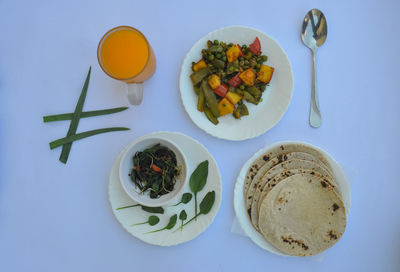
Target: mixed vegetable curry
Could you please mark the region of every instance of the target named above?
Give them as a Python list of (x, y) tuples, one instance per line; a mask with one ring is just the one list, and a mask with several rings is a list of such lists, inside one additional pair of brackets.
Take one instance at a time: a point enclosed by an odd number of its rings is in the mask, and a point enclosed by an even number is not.
[(263, 64), (268, 59), (266, 55), (261, 55), (261, 45), (257, 36), (253, 43), (248, 46), (221, 42), (217, 40), (207, 42), (207, 49), (202, 50), (202, 59), (196, 63), (192, 62), (192, 68), (193, 72), (190, 77), (194, 86), (194, 90), (198, 96), (197, 108), (200, 112), (204, 112), (209, 120), (216, 125), (219, 123), (218, 118), (225, 115), (231, 114), (237, 119), (249, 114), (245, 101), (256, 105), (262, 101), (262, 95), (270, 81), (274, 72), (274, 68)]

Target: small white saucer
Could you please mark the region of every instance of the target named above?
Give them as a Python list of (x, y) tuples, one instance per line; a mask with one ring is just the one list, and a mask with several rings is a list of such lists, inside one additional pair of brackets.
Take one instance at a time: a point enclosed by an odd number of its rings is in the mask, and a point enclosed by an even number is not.
[[(214, 219), (220, 207), (222, 196), (222, 188), (220, 172), (216, 163), (212, 155), (208, 152), (206, 148), (197, 141), (183, 134), (172, 132), (158, 132), (147, 135), (150, 137), (158, 136), (163, 137), (177, 144), (185, 154), (187, 158), (187, 172), (190, 176), (199, 163), (205, 160), (209, 160), (209, 169), (207, 182), (203, 190), (198, 193), (198, 205), (208, 191), (215, 191), (215, 202), (210, 212), (206, 215), (200, 215), (196, 221), (192, 221), (181, 230), (175, 231), (182, 222), (178, 219), (176, 226), (171, 230), (166, 230), (154, 233), (145, 234), (147, 232), (163, 228), (168, 224), (169, 218), (175, 214), (179, 215), (182, 209), (186, 210), (188, 220), (194, 216), (194, 196), (188, 204), (181, 204), (175, 207), (169, 206), (164, 207), (164, 214), (153, 214), (143, 211), (140, 207), (136, 207), (117, 210), (117, 208), (135, 204), (125, 192), (121, 185), (119, 178), (119, 162), (126, 148), (120, 153), (111, 170), (109, 181), (109, 199), (113, 213), (123, 228), (135, 237), (147, 243), (162, 246), (172, 246), (192, 240), (208, 228)], [(147, 224), (135, 226), (130, 225), (147, 221), (150, 215), (155, 215), (160, 218), (160, 222), (156, 226), (151, 226)], [(183, 192), (190, 192), (189, 182)]]

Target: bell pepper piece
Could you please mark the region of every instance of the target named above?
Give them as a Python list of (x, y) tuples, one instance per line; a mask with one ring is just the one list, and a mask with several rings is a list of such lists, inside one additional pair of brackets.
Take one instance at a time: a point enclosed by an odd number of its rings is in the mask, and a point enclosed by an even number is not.
[(255, 55), (259, 55), (261, 52), (261, 47), (260, 42), (258, 38), (259, 37), (256, 37), (253, 43), (249, 45), (249, 50)]
[(228, 87), (227, 85), (223, 84), (219, 85), (218, 87), (214, 89), (214, 93), (221, 97), (225, 97), (227, 93), (229, 88)]
[(242, 83), (242, 81), (239, 76), (240, 74), (241, 73), (237, 73), (233, 78), (228, 81), (228, 84), (233, 87), (239, 87)]

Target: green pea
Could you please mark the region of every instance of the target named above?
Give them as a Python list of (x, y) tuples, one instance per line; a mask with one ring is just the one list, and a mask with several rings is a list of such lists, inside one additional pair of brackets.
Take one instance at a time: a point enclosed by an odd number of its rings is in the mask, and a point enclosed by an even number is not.
[(214, 60), (214, 55), (209, 55), (208, 59), (211, 61)]
[(219, 59), (222, 57), (221, 54), (216, 54), (216, 57)]
[(219, 41), (218, 40), (214, 40), (214, 45), (218, 45), (219, 43)]
[(226, 61), (226, 56), (223, 56), (222, 59), (224, 61)]
[(261, 85), (260, 88), (263, 92), (266, 88), (266, 85)]
[(249, 61), (247, 60), (245, 60), (244, 63), (244, 65), (249, 65)]
[(240, 66), (243, 66), (244, 65), (244, 61), (242, 59), (239, 63)]
[(261, 65), (260, 64), (256, 64), (256, 68), (260, 68)]
[(244, 61), (244, 58), (240, 56), (238, 59), (239, 59), (239, 62)]
[(266, 55), (262, 55), (262, 60), (263, 62), (267, 61), (268, 57)]
[(243, 90), (245, 89), (245, 86), (244, 85), (240, 85), (240, 89)]

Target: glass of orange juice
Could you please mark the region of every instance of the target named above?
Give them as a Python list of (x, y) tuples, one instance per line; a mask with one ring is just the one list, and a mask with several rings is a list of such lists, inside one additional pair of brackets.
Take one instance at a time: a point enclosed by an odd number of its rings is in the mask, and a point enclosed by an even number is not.
[(146, 38), (139, 30), (129, 26), (118, 26), (108, 31), (100, 40), (97, 51), (97, 55), (99, 63), (103, 71), (110, 77), (127, 83), (127, 94), (129, 102), (133, 105), (138, 105), (142, 102), (143, 94), (143, 82), (148, 79), (155, 73), (156, 63), (154, 52)]

